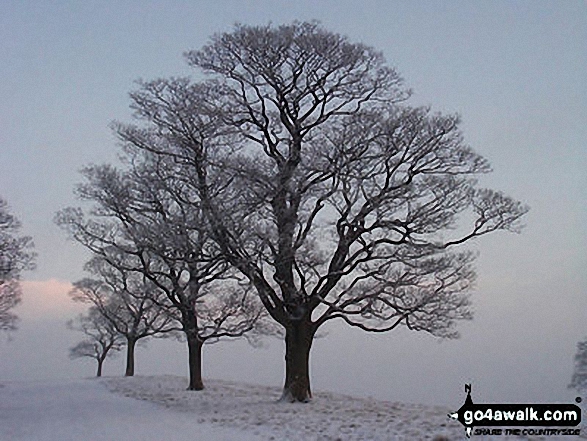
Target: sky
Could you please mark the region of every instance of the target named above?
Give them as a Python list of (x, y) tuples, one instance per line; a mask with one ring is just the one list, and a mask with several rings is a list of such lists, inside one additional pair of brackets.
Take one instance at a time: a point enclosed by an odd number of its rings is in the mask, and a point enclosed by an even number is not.
[[(501, 191), (531, 206), (522, 234), (497, 233), (480, 239), (472, 246), (479, 251), (478, 282), (473, 295), (475, 320), (460, 325), (461, 339), (440, 342), (430, 336), (401, 330), (375, 336), (334, 323), (313, 346), (311, 357), (312, 388), (407, 402), (462, 405), (464, 382), (473, 383), (473, 397), (480, 402), (543, 402), (572, 400), (577, 393), (569, 389), (576, 343), (587, 336), (587, 92), (587, 3), (583, 1), (327, 1), (13, 1), (0, 1), (0, 193), (23, 223), (23, 233), (33, 236), (38, 254), (37, 270), (23, 274), (24, 301), (15, 311), (21, 318), (18, 332), (0, 336), (0, 381), (90, 376), (95, 369), (91, 362), (69, 361), (67, 351), (80, 337), (64, 325), (84, 308), (67, 297), (71, 282), (83, 277), (83, 264), (88, 255), (52, 222), (57, 209), (78, 204), (72, 190), (80, 180), (79, 168), (89, 163), (116, 162), (118, 145), (109, 128), (112, 120), (131, 121), (128, 95), (138, 79), (194, 75), (181, 54), (204, 45), (213, 33), (230, 31), (234, 24), (288, 23), (297, 20), (319, 20), (326, 28), (379, 49), (415, 92), (410, 103), (461, 116), (465, 140), (492, 163), (494, 172), (482, 178), (482, 184)], [(204, 377), (232, 379), (280, 386), (283, 379), (283, 342), (268, 339), (265, 348), (253, 349), (243, 342), (215, 344), (205, 349)], [(154, 341), (138, 351), (137, 374), (187, 373), (187, 357), (181, 341)], [(106, 363), (105, 374), (118, 376), (122, 371), (122, 359)]]

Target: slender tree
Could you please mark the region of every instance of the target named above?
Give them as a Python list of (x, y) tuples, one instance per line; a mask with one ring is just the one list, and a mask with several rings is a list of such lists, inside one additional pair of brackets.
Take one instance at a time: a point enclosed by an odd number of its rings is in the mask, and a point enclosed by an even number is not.
[(111, 261), (107, 262), (102, 258), (95, 257), (86, 264), (86, 270), (98, 278), (85, 278), (75, 283), (70, 295), (74, 300), (93, 304), (104, 317), (126, 340), (126, 361), (125, 376), (133, 376), (135, 371), (135, 348), (138, 342), (153, 337), (162, 337), (179, 330), (176, 319), (164, 303), (164, 294), (150, 282), (139, 274), (127, 271), (116, 265)]
[(76, 320), (69, 321), (67, 326), (71, 329), (83, 332), (86, 338), (70, 349), (70, 358), (74, 359), (88, 357), (97, 360), (97, 377), (102, 376), (102, 370), (103, 364), (106, 358), (121, 350), (124, 345), (124, 339), (123, 337), (97, 307), (90, 307), (85, 315), (78, 316)]
[(233, 32), (215, 35), (207, 46), (185, 54), (189, 64), (210, 76), (197, 84), (188, 79), (159, 80), (143, 83), (131, 96), (135, 116), (145, 124), (114, 126), (127, 151), (136, 156), (158, 156), (174, 172), (166, 177), (185, 193), (184, 199), (204, 214), (212, 238), (224, 258), (253, 284), (269, 315), (285, 329), (286, 370), (283, 399), (304, 402), (310, 398), (309, 354), (318, 327), (335, 318), (367, 331), (384, 332), (402, 326), (441, 337), (456, 337), (455, 322), (472, 317), (469, 294), (475, 278), (474, 254), (460, 245), (497, 230), (518, 231), (526, 207), (501, 193), (479, 187), (476, 176), (491, 171), (488, 162), (464, 143), (457, 115), (444, 115), (406, 104), (410, 95), (396, 71), (388, 66), (380, 52), (322, 28), (318, 23), (296, 23), (277, 27), (237, 25)]

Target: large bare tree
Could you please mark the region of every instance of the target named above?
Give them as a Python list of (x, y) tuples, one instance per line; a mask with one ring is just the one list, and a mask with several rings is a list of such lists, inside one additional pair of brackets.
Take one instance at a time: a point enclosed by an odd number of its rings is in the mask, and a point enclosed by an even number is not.
[(309, 358), (312, 341), (319, 327), (336, 318), (372, 333), (389, 331), (401, 325), (441, 337), (456, 337), (455, 322), (472, 317), (469, 295), (475, 279), (474, 253), (460, 246), (477, 237), (500, 230), (520, 231), (520, 219), (528, 209), (500, 192), (479, 187), (476, 176), (491, 171), (488, 162), (464, 143), (458, 117), (408, 105), (409, 93), (396, 71), (388, 66), (380, 52), (322, 28), (317, 23), (296, 23), (277, 27), (237, 25), (233, 32), (215, 35), (204, 48), (185, 53), (189, 64), (209, 77), (200, 83), (183, 78), (145, 82), (131, 95), (133, 111), (142, 124), (119, 124), (114, 127), (126, 150), (138, 157), (158, 156), (161, 163), (173, 164), (173, 174), (167, 177), (185, 194), (184, 199), (202, 212), (223, 258), (240, 271), (253, 285), (271, 317), (285, 329), (286, 370), (283, 399), (302, 402), (310, 398)]
[(20, 236), (19, 232), (21, 225), (17, 218), (9, 212), (8, 206), (5, 200), (0, 197), (0, 331), (15, 330), (17, 318), (11, 311), (21, 300), (21, 287), (19, 281), (23, 270), (32, 269), (34, 266), (33, 262), (35, 254), (32, 250), (33, 243), (31, 238), (27, 236)]

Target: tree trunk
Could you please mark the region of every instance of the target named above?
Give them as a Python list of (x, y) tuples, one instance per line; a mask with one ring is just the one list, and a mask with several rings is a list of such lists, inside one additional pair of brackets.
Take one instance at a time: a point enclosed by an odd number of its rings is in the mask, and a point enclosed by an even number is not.
[(126, 365), (125, 376), (134, 376), (135, 367), (134, 354), (136, 343), (136, 339), (128, 338), (127, 340), (127, 344)]
[(187, 337), (188, 349), (189, 375), (189, 383), (188, 390), (200, 390), (204, 389), (202, 378), (202, 350), (203, 342), (197, 334), (197, 331), (196, 331), (186, 333)]
[(286, 353), (285, 357), (286, 369), (285, 383), (281, 399), (282, 401), (297, 402), (308, 402), (311, 398), (311, 394), (309, 374), (309, 356), (314, 334), (313, 326), (307, 319), (294, 323), (286, 329)]
[(101, 377), (102, 375), (102, 371), (103, 359), (97, 359), (98, 365), (96, 377)]

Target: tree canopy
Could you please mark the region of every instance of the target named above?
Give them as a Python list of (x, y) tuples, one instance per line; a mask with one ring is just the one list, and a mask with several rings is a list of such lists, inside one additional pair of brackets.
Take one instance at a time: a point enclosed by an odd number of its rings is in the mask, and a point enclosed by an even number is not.
[(283, 399), (305, 401), (310, 396), (308, 355), (318, 327), (336, 318), (367, 331), (384, 332), (401, 325), (440, 337), (457, 337), (456, 322), (472, 317), (469, 295), (475, 280), (474, 253), (461, 246), (473, 239), (500, 230), (519, 232), (526, 207), (501, 192), (480, 187), (477, 177), (490, 171), (489, 162), (465, 143), (458, 115), (446, 115), (409, 104), (410, 91), (394, 68), (388, 65), (381, 52), (323, 28), (319, 23), (298, 22), (279, 26), (236, 26), (232, 32), (217, 34), (203, 48), (186, 52), (187, 62), (205, 79), (175, 78), (141, 82), (130, 98), (137, 123), (114, 125), (131, 169), (143, 164), (172, 190), (182, 213), (197, 213), (216, 256), (251, 282), (269, 315), (285, 329), (286, 373)]

